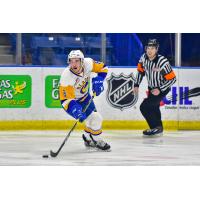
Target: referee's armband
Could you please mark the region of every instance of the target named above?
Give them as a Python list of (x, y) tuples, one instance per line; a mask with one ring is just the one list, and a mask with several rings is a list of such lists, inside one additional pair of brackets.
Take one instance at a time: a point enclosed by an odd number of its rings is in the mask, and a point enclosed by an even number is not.
[(138, 63), (137, 67), (137, 71), (141, 73), (145, 73), (143, 72), (145, 71), (142, 65), (142, 63)]
[(176, 76), (174, 72), (175, 71), (171, 71), (170, 73), (164, 75), (164, 78), (167, 80), (171, 80), (175, 78)]

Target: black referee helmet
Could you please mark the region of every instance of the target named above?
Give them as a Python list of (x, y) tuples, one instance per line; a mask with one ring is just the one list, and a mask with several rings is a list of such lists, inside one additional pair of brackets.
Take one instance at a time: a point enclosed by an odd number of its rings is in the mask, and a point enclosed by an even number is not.
[(147, 44), (146, 47), (146, 48), (152, 46), (156, 48), (157, 50), (159, 47), (159, 41), (158, 43), (157, 39), (149, 39)]

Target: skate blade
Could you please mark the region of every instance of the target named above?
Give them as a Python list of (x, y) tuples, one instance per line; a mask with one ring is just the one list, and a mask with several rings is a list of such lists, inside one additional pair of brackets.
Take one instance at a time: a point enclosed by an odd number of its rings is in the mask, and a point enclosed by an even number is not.
[(86, 151), (89, 152), (111, 152), (112, 150), (111, 149), (105, 150), (100, 149), (96, 147), (86, 147)]
[(93, 152), (97, 151), (102, 152), (111, 152), (111, 148), (106, 150), (99, 149), (98, 147), (94, 146), (85, 146), (86, 150), (89, 152)]
[(95, 146), (96, 151), (103, 152), (111, 152), (112, 150), (111, 149), (103, 150), (96, 147)]
[(143, 133), (143, 138), (153, 138), (162, 137), (163, 135), (163, 133), (158, 133), (160, 134), (148, 135), (144, 135)]

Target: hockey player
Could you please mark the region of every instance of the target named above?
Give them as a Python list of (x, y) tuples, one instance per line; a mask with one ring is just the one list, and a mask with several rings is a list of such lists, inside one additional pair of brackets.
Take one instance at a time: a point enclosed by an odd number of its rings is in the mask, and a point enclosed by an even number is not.
[(101, 135), (102, 131), (101, 126), (102, 128), (102, 118), (99, 112), (97, 112), (95, 105), (93, 101), (85, 112), (82, 112), (85, 106), (87, 105), (91, 98), (89, 91), (89, 84), (91, 73), (93, 72), (98, 73), (96, 77), (92, 78), (92, 89), (94, 93), (98, 96), (103, 92), (104, 88), (103, 83), (108, 71), (108, 69), (105, 64), (101, 62), (97, 62), (90, 58), (84, 58), (83, 53), (79, 50), (74, 50), (69, 53), (68, 58), (68, 62), (69, 66), (65, 69), (61, 76), (60, 82), (59, 93), (60, 98), (63, 109), (71, 116), (76, 119), (77, 119), (81, 122), (85, 122), (85, 132), (82, 136), (84, 143), (86, 147), (94, 147), (103, 150), (110, 150), (110, 145), (102, 140)]

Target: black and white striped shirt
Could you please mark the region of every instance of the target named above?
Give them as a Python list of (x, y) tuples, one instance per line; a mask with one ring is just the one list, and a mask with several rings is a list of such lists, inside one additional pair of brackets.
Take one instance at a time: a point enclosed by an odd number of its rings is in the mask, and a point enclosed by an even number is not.
[(172, 86), (176, 81), (176, 77), (168, 60), (168, 59), (163, 56), (158, 54), (152, 61), (148, 59), (147, 55), (145, 54), (143, 54), (140, 59), (138, 65), (137, 70), (138, 72), (136, 76), (136, 80), (134, 86), (138, 88), (144, 76), (145, 75), (146, 75), (149, 89), (159, 88), (161, 92), (162, 91), (163, 92)]

